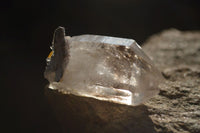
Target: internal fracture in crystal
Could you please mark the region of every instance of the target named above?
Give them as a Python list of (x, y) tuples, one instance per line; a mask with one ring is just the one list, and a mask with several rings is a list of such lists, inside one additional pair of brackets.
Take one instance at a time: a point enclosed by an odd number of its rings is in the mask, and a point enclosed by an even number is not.
[(71, 37), (65, 36), (64, 28), (60, 27), (55, 31), (54, 36), (52, 49), (53, 53), (47, 59), (47, 66), (45, 72), (45, 78), (49, 80), (50, 83), (49, 88), (56, 89), (61, 92), (75, 95), (95, 98), (101, 100), (109, 101), (122, 104), (131, 105), (137, 105), (144, 102), (155, 95), (159, 92), (158, 86), (161, 81), (162, 77), (159, 71), (155, 67), (152, 62), (135, 41), (131, 39), (128, 39), (112, 37), (95, 35), (83, 35)]

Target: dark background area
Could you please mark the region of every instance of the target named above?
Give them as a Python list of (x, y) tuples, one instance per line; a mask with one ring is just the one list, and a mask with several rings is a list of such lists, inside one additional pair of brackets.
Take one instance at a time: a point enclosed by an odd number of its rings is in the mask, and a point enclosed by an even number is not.
[(59, 26), (64, 26), (66, 29), (66, 34), (71, 36), (83, 34), (95, 34), (129, 38), (133, 38), (141, 45), (149, 36), (153, 34), (169, 28), (176, 28), (180, 30), (200, 30), (200, 0), (64, 0), (28, 1), (23, 1), (5, 1), (0, 3), (0, 51), (1, 67), (0, 71), (1, 77), (0, 81), (1, 85), (1, 111), (3, 111), (1, 121), (5, 124), (1, 125), (6, 132), (15, 131), (13, 132), (54, 133), (60, 133), (61, 129), (49, 104), (44, 94), (44, 87), (48, 82), (43, 78), (43, 74), (46, 64), (45, 59), (50, 51), (49, 47), (51, 43), (54, 30)]

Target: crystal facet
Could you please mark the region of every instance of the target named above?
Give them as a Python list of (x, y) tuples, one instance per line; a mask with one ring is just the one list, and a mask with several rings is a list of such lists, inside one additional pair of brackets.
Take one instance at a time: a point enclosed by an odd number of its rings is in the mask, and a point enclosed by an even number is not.
[[(64, 37), (64, 28), (59, 27), (55, 32), (54, 36), (53, 49), (54, 54), (50, 57), (48, 57), (47, 66), (45, 73), (45, 77), (49, 80), (50, 83), (49, 88), (58, 90), (64, 93), (68, 93), (76, 95), (90, 97), (95, 98), (101, 100), (111, 101), (117, 103), (129, 105), (137, 105), (145, 101), (155, 95), (159, 92), (158, 86), (162, 78), (161, 74), (155, 67), (152, 62), (135, 41), (131, 39), (128, 39), (112, 37), (95, 35), (85, 35), (70, 37)], [(64, 38), (62, 42), (62, 37)]]

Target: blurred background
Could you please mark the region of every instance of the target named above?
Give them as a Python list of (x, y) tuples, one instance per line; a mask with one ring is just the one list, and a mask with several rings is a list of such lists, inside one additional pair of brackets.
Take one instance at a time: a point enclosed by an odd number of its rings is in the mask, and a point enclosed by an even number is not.
[(1, 121), (5, 124), (1, 125), (6, 132), (10, 132), (47, 133), (60, 133), (61, 129), (49, 104), (44, 94), (44, 87), (48, 82), (43, 78), (43, 74), (46, 64), (45, 59), (50, 51), (50, 47), (54, 30), (59, 26), (62, 26), (66, 28), (66, 34), (71, 36), (83, 34), (94, 34), (130, 38), (134, 39), (141, 45), (150, 36), (163, 30), (170, 28), (176, 28), (180, 30), (200, 30), (200, 0), (55, 0), (57, 1), (49, 0), (40, 1), (38, 0), (30, 1), (26, 0), (10, 1), (9, 0), (0, 2), (0, 51), (1, 67), (0, 71), (1, 77), (0, 81), (1, 85), (1, 111), (3, 111)]

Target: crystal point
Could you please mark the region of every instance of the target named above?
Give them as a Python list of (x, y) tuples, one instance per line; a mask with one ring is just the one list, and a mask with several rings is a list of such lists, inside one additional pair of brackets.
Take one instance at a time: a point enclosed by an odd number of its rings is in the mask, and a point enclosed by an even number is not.
[[(95, 98), (100, 100), (104, 100), (122, 104), (131, 105), (137, 105), (156, 95), (159, 91), (158, 86), (162, 78), (161, 74), (155, 67), (152, 62), (148, 57), (142, 50), (134, 40), (130, 39), (119, 38), (113, 37), (94, 35), (80, 35), (82, 36), (65, 37), (65, 41), (62, 45), (55, 43), (53, 44), (53, 48), (54, 53), (50, 59), (50, 63), (48, 63), (45, 73), (45, 77), (49, 80), (50, 84), (49, 88), (56, 89), (65, 93), (70, 93), (76, 95), (90, 97)], [(60, 67), (51, 67), (55, 64)], [(62, 48), (55, 49), (56, 47), (56, 45)], [(61, 75), (59, 81), (57, 75)], [(64, 54), (66, 57), (62, 58)]]

